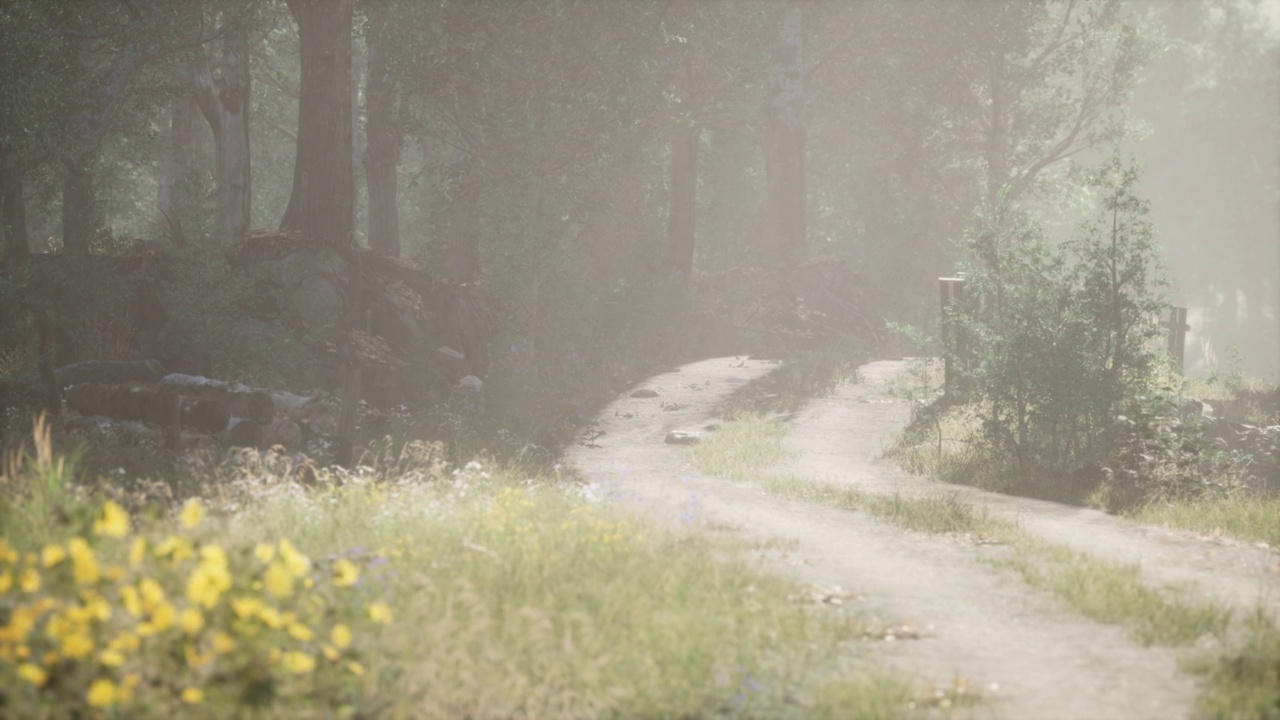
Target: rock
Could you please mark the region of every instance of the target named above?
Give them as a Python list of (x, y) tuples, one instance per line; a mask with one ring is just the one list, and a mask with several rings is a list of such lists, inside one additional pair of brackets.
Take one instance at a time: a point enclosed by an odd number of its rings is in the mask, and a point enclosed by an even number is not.
[(701, 433), (694, 431), (673, 430), (667, 433), (665, 440), (666, 444), (690, 445), (699, 443), (701, 439)]
[(113, 361), (89, 360), (57, 368), (54, 373), (60, 387), (85, 383), (114, 384), (129, 382), (156, 382), (167, 373), (162, 364), (154, 360), (134, 361)]
[(657, 397), (658, 393), (652, 389), (642, 388), (629, 393), (631, 398), (650, 398)]

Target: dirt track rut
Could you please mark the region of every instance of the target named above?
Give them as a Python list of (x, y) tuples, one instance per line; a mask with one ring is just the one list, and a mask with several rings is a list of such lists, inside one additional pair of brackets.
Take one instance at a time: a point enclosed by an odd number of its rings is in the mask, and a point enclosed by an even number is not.
[[(1134, 645), (1124, 629), (1081, 618), (1044, 593), (977, 560), (982, 547), (895, 529), (862, 514), (771, 496), (755, 485), (702, 475), (692, 466), (687, 447), (663, 443), (669, 430), (700, 430), (713, 421), (715, 408), (734, 391), (777, 367), (768, 361), (721, 358), (693, 363), (640, 384), (658, 395), (646, 398), (621, 397), (603, 410), (596, 423), (597, 440), (571, 448), (565, 456), (600, 492), (646, 513), (676, 521), (708, 523), (734, 529), (752, 538), (790, 540), (795, 549), (778, 558), (803, 582), (823, 587), (838, 586), (857, 595), (862, 608), (885, 622), (917, 628), (921, 638), (878, 644), (883, 659), (944, 688), (960, 677), (992, 698), (977, 713), (1013, 718), (1189, 718), (1197, 688), (1194, 679), (1179, 671), (1173, 651)], [(1051, 541), (1110, 558), (1138, 563), (1150, 580), (1192, 582), (1202, 592), (1243, 608), (1262, 601), (1275, 610), (1280, 597), (1276, 551), (1142, 526), (1094, 511), (940, 485), (902, 473), (880, 459), (884, 447), (905, 423), (907, 406), (890, 392), (890, 383), (907, 369), (904, 362), (887, 360), (862, 367), (862, 383), (842, 386), (833, 396), (816, 400), (790, 419), (786, 446), (793, 454), (781, 472), (888, 493), (896, 489), (957, 492)]]

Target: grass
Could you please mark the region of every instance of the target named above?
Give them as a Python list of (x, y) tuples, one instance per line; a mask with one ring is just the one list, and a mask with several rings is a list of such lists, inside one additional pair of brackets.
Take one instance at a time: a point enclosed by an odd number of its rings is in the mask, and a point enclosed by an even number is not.
[(1260, 610), (1247, 619), (1243, 629), (1244, 639), (1238, 648), (1220, 655), (1201, 658), (1194, 663), (1192, 669), (1204, 678), (1207, 686), (1198, 699), (1199, 710), (1205, 718), (1256, 718), (1262, 720), (1274, 720), (1280, 717), (1280, 632), (1271, 616)]
[(723, 416), (731, 416), (777, 412), (792, 412), (806, 405), (813, 398), (829, 395), (845, 382), (859, 382), (858, 367), (868, 356), (862, 344), (853, 338), (844, 338), (817, 348), (796, 352), (781, 366), (762, 379), (752, 383), (730, 397), (720, 411)]
[[(1051, 593), (1081, 615), (1098, 621), (1127, 627), (1136, 641), (1144, 645), (1189, 646), (1208, 636), (1236, 649), (1219, 658), (1204, 657), (1190, 664), (1208, 685), (1199, 702), (1209, 717), (1280, 717), (1280, 634), (1264, 610), (1246, 624), (1246, 641), (1231, 640), (1236, 627), (1230, 609), (1192, 597), (1183, 589), (1173, 587), (1153, 588), (1143, 582), (1140, 566), (1114, 562), (1047, 542), (962, 500), (956, 494), (934, 493), (877, 495), (845, 486), (768, 473), (769, 465), (758, 465), (746, 458), (780, 457), (772, 451), (760, 455), (742, 452), (743, 462), (734, 462), (734, 455), (756, 444), (780, 448), (785, 428), (778, 422), (745, 416), (726, 424), (720, 433), (704, 441), (696, 458), (715, 458), (715, 465), (701, 466), (710, 473), (712, 467), (731, 470), (734, 478), (759, 481), (768, 492), (844, 509), (859, 510), (903, 528), (920, 532), (970, 534), (1008, 548), (988, 559), (992, 564), (1016, 571), (1027, 584)], [(1268, 537), (1280, 515), (1275, 507), (1262, 504), (1245, 532)], [(1221, 515), (1203, 512), (1204, 521), (1218, 528), (1229, 523), (1225, 516), (1254, 517), (1254, 509), (1233, 505), (1221, 508)]]
[[(868, 633), (861, 619), (841, 609), (804, 607), (790, 600), (795, 584), (724, 552), (723, 541), (689, 527), (652, 525), (583, 499), (573, 487), (474, 462), (451, 472), (432, 459), (389, 475), (366, 469), (342, 473), (321, 470), (315, 490), (280, 481), (260, 466), (226, 479), (222, 494), (171, 513), (161, 508), (134, 509), (69, 491), (44, 434), (33, 455), (8, 463), (0, 496), (0, 716), (59, 717), (114, 712), (136, 718), (201, 713), (213, 716), (566, 717), (902, 717), (925, 705), (905, 680), (849, 655)], [(35, 506), (51, 511), (45, 524), (15, 523)], [(143, 588), (144, 606), (130, 605), (131, 589)]]
[(1208, 497), (1199, 499), (1149, 503), (1134, 510), (1129, 516), (1140, 522), (1207, 533), (1222, 533), (1243, 540), (1266, 543), (1273, 547), (1280, 547), (1280, 496), (1265, 497), (1240, 493), (1219, 497)]
[(774, 466), (786, 457), (781, 444), (787, 430), (782, 423), (755, 413), (738, 413), (721, 425), (720, 429), (693, 448), (693, 459), (702, 470), (711, 474), (738, 480), (755, 480), (760, 469)]

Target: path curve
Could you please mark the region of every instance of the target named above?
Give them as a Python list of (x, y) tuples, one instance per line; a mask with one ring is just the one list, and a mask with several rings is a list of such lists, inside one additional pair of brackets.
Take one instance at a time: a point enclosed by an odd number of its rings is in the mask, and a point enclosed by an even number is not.
[[(701, 430), (714, 421), (714, 411), (732, 392), (776, 369), (775, 362), (718, 357), (657, 375), (638, 386), (656, 392), (655, 396), (635, 398), (626, 393), (601, 411), (591, 439), (567, 449), (564, 460), (585, 476), (593, 489), (637, 510), (677, 521), (690, 519), (736, 529), (754, 539), (786, 538), (797, 543), (786, 565), (801, 582), (841, 587), (862, 597), (865, 610), (892, 624), (910, 624), (925, 631), (923, 639), (879, 644), (884, 659), (938, 686), (949, 686), (957, 676), (980, 688), (998, 687), (991, 709), (1012, 718), (1189, 718), (1197, 689), (1195, 681), (1179, 671), (1172, 650), (1135, 646), (1122, 628), (1086, 620), (1009, 575), (976, 561), (980, 548), (893, 528), (861, 514), (768, 495), (755, 485), (702, 475), (693, 467), (687, 447), (663, 443), (670, 430)], [(1092, 511), (957, 488), (969, 498), (1020, 520), (1023, 527), (1052, 541), (1138, 563), (1155, 579), (1213, 582), (1215, 596), (1237, 602), (1276, 601), (1276, 576), (1267, 570), (1274, 554), (1254, 548), (1212, 545), (1188, 535), (1148, 528)], [(863, 366), (863, 383), (842, 386), (833, 396), (814, 401), (791, 418), (786, 445), (793, 454), (784, 471), (824, 481), (856, 485), (869, 491), (939, 488), (937, 484), (901, 473), (879, 457), (905, 421), (907, 406), (888, 391), (892, 380), (905, 370), (905, 363), (891, 361)]]

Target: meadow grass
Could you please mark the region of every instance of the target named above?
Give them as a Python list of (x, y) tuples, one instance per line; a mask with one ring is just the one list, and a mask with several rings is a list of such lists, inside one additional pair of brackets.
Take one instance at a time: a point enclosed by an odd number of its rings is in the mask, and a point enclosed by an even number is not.
[(1280, 547), (1280, 496), (1260, 496), (1241, 492), (1236, 494), (1196, 499), (1165, 501), (1148, 503), (1126, 514), (1140, 522), (1207, 533), (1219, 532), (1243, 540), (1266, 543), (1273, 547)]
[[(697, 527), (653, 524), (585, 500), (574, 487), (472, 462), (452, 473), (434, 461), (420, 470), (320, 472), (316, 488), (304, 488), (256, 470), (238, 473), (215, 498), (189, 501), (176, 511), (136, 510), (68, 488), (45, 434), (34, 455), (10, 461), (0, 483), (0, 716), (50, 718), (115, 713), (120, 716), (425, 717), (904, 717), (917, 700), (908, 682), (857, 657), (867, 627), (848, 610), (794, 603), (794, 582), (754, 567)], [(35, 506), (49, 511), (47, 522), (19, 523)]]

